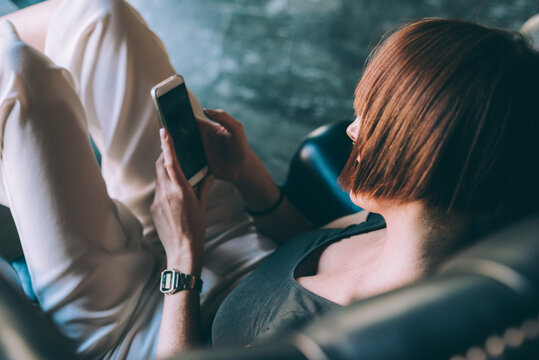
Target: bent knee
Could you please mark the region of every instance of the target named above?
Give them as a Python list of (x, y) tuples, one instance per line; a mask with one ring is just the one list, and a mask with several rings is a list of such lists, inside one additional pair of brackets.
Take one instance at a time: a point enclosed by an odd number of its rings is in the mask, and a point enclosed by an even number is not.
[(0, 139), (2, 144), (5, 123), (15, 109), (19, 115), (18, 118), (22, 120), (42, 118), (44, 116), (26, 116), (31, 113), (49, 114), (53, 106), (60, 104), (70, 104), (71, 112), (82, 113), (78, 98), (74, 89), (75, 83), (68, 71), (56, 65), (45, 55), (40, 51), (20, 40), (12, 24), (8, 21), (0, 22)]
[(8, 21), (4, 21), (0, 23), (0, 88), (2, 97), (8, 96), (14, 93), (9, 91), (9, 87), (15, 87), (16, 93), (21, 92), (28, 94), (34, 93), (34, 90), (40, 90), (40, 98), (49, 96), (58, 82), (62, 83), (66, 83), (70, 86), (74, 85), (71, 76), (63, 69), (54, 64), (47, 56), (35, 48), (29, 45), (20, 39), (12, 23)]

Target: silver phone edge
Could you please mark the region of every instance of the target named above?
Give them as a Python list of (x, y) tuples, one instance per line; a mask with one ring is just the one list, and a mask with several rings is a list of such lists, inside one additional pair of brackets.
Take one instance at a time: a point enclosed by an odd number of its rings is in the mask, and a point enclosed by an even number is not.
[(201, 181), (205, 178), (208, 173), (208, 167), (207, 165), (204, 167), (190, 178), (188, 180), (189, 184), (193, 187), (194, 187)]

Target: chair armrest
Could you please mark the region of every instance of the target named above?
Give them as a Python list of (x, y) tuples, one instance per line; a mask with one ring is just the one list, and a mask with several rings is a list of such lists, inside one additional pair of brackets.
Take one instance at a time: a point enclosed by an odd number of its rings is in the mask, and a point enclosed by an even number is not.
[(351, 151), (352, 142), (346, 134), (346, 129), (349, 124), (349, 121), (341, 121), (321, 127), (309, 134), (301, 143), (291, 161), (288, 174), (283, 188), (289, 200), (316, 226), (321, 226), (337, 218), (357, 212), (362, 209), (351, 202), (348, 193), (344, 192), (338, 184), (337, 179), (347, 160)]

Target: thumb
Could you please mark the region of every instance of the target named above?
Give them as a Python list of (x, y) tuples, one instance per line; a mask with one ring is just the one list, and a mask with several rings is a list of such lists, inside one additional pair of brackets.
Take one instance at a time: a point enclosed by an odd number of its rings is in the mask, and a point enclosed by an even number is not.
[(234, 133), (238, 128), (242, 126), (240, 122), (235, 119), (223, 110), (204, 109), (204, 113), (206, 114), (208, 118), (214, 121), (222, 126), (231, 133)]

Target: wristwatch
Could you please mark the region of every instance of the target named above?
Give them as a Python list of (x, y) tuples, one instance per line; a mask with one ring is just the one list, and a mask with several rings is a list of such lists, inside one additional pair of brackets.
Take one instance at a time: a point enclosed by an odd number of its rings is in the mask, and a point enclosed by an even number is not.
[(164, 294), (170, 295), (175, 293), (181, 290), (195, 290), (200, 292), (202, 288), (203, 282), (199, 276), (182, 273), (174, 269), (165, 269), (161, 274), (160, 291)]

